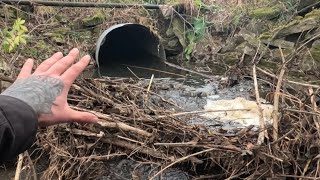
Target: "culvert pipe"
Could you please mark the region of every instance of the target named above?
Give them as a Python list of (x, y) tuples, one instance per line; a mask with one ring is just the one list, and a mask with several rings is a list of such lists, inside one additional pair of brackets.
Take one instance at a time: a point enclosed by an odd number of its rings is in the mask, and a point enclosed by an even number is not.
[(160, 65), (161, 62), (157, 60), (165, 60), (166, 58), (165, 50), (164, 49), (160, 42), (160, 39), (148, 28), (140, 24), (129, 23), (120, 24), (114, 25), (109, 28), (102, 33), (98, 39), (96, 45), (95, 58), (98, 68), (105, 66), (109, 66), (112, 64), (124, 64), (140, 66), (148, 67), (153, 66), (158, 63)]

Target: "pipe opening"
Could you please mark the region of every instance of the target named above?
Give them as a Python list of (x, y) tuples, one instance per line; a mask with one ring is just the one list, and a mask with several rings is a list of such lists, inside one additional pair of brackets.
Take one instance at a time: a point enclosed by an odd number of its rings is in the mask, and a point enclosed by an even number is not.
[(165, 60), (166, 58), (164, 49), (160, 42), (159, 38), (155, 35), (146, 27), (142, 25), (138, 24), (119, 24), (111, 27), (102, 33), (97, 42), (96, 53), (96, 61), (99, 68), (103, 68), (121, 64), (148, 67), (152, 66), (156, 63), (162, 63), (159, 61), (155, 62), (155, 59)]

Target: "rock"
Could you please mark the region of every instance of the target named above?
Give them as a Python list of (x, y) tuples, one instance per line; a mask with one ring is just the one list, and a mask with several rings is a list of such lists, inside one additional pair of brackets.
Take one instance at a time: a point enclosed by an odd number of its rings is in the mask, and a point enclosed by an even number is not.
[[(280, 51), (278, 47), (277, 49), (271, 50), (272, 59), (275, 63), (276, 62), (282, 63), (282, 56)], [(292, 49), (282, 49), (282, 53), (283, 53), (285, 59), (292, 53)]]
[(233, 52), (229, 52), (222, 54), (218, 54), (216, 55), (216, 59), (223, 61), (224, 63), (231, 66), (236, 64), (240, 61), (242, 54), (243, 53)]
[(84, 26), (86, 27), (90, 27), (95, 26), (101, 24), (102, 24), (105, 19), (105, 15), (102, 13), (100, 12), (95, 15), (91, 17), (86, 18), (82, 20)]
[(269, 45), (277, 47), (280, 47), (284, 49), (292, 49), (295, 45), (295, 43), (288, 41), (287, 41), (283, 39), (277, 39), (270, 42), (270, 41), (263, 39), (265, 40), (262, 40), (263, 43), (267, 45), (269, 44)]
[(220, 53), (234, 52), (241, 53), (241, 54), (244, 53), (252, 57), (255, 56), (257, 49), (259, 55), (268, 56), (268, 57), (270, 56), (266, 53), (268, 52), (267, 46), (260, 42), (259, 38), (256, 37), (255, 34), (244, 29), (242, 29), (237, 35), (230, 40), (229, 41), (225, 46), (221, 48)]
[(276, 73), (278, 71), (279, 67), (280, 67), (278, 63), (271, 61), (265, 60), (267, 59), (263, 59), (259, 62), (258, 66), (264, 68), (262, 69), (267, 69), (273, 72), (274, 73)]
[(226, 45), (221, 48), (219, 52), (222, 53), (233, 52), (237, 46), (238, 46), (244, 42), (245, 42), (245, 40), (242, 36), (238, 36), (238, 35), (236, 36), (231, 39), (227, 41)]
[(284, 37), (293, 34), (300, 33), (314, 29), (318, 27), (320, 22), (320, 10), (313, 10), (313, 11), (307, 14), (306, 14), (304, 18), (300, 20), (298, 19), (294, 20), (288, 24), (284, 26), (276, 28), (274, 31), (276, 34), (277, 32), (276, 37), (279, 38)]
[(172, 29), (174, 33), (178, 38), (181, 45), (185, 48), (187, 45), (185, 37), (185, 29), (184, 22), (180, 19), (182, 18), (174, 17), (172, 21)]
[(179, 44), (179, 40), (175, 38), (171, 40), (168, 42), (168, 47), (172, 49), (178, 46)]
[(175, 36), (175, 34), (172, 28), (168, 28), (167, 32), (166, 30), (166, 35), (167, 37), (171, 37)]
[(311, 49), (310, 50), (311, 56), (312, 54), (312, 58), (318, 65), (320, 62), (320, 40), (316, 40), (312, 45)]
[(173, 38), (169, 40), (164, 41), (160, 44), (163, 44), (166, 52), (166, 54), (168, 57), (171, 56), (175, 56), (181, 54), (183, 52), (183, 48), (179, 41), (180, 40), (176, 37), (174, 38)]
[(252, 10), (249, 12), (249, 16), (252, 18), (259, 19), (273, 19), (279, 16), (283, 11), (284, 10), (282, 6), (278, 5), (274, 5), (276, 6), (269, 7), (265, 7), (259, 8)]

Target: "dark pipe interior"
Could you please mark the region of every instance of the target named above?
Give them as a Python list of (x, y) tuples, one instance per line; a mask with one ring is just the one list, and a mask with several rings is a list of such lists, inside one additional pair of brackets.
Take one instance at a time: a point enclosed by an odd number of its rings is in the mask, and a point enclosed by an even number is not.
[(154, 60), (156, 56), (159, 59), (165, 59), (164, 51), (161, 46), (159, 50), (159, 39), (144, 26), (137, 24), (129, 24), (117, 28), (111, 31), (106, 35), (104, 43), (100, 47), (99, 56), (99, 61), (100, 67), (108, 66), (111, 64), (121, 64), (138, 65), (149, 66), (155, 63)]

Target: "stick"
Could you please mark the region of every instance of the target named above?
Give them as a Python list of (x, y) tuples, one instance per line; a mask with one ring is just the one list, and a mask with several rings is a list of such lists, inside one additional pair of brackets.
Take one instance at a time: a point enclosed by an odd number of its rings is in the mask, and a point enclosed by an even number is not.
[[(319, 92), (314, 93), (312, 88), (310, 86), (309, 88), (309, 93), (311, 96), (311, 100), (312, 110), (315, 112), (317, 112), (316, 98), (314, 94), (316, 94)], [(320, 136), (320, 128), (319, 119), (319, 115), (313, 115), (313, 120), (315, 124), (318, 134), (319, 138)]]
[[(292, 84), (299, 85), (306, 87), (320, 88), (320, 86), (316, 85), (309, 84), (305, 83), (301, 83), (289, 80), (284, 80), (287, 82)], [(273, 78), (278, 79), (278, 78), (277, 76), (262, 69), (258, 67), (256, 67), (256, 69), (265, 74)]]
[(73, 106), (69, 106), (73, 109), (82, 111), (87, 112), (89, 112), (96, 115), (96, 116), (101, 119), (96, 123), (103, 127), (110, 128), (118, 128), (125, 131), (131, 131), (143, 136), (150, 137), (153, 135), (153, 134), (143, 130), (133, 127), (121, 122), (111, 122), (109, 121), (114, 121), (110, 115), (108, 115), (93, 111)]
[(279, 101), (280, 91), (282, 84), (284, 73), (285, 73), (286, 63), (281, 47), (280, 45), (279, 48), (281, 55), (283, 64), (280, 72), (277, 84), (276, 89), (274, 96), (274, 103), (273, 120), (273, 141), (277, 141), (278, 137), (278, 132), (279, 114)]
[(26, 155), (28, 159), (30, 168), (33, 174), (33, 179), (36, 180), (38, 179), (37, 176), (36, 170), (31, 158), (29, 153), (26, 151)]
[(111, 138), (107, 137), (109, 138), (103, 138), (100, 140), (104, 143), (106, 143), (122, 147), (126, 149), (127, 149), (148, 155), (149, 155), (156, 158), (161, 159), (167, 160), (171, 158), (170, 157), (161, 152), (150, 148), (145, 146), (139, 146), (135, 144), (127, 142), (128, 141), (118, 140), (120, 139)]
[(27, 5), (49, 6), (68, 7), (78, 7), (105, 8), (134, 8), (143, 7), (147, 9), (160, 9), (161, 6), (165, 6), (163, 5), (143, 4), (128, 4), (110, 3), (106, 3), (86, 2), (73, 2), (53, 1), (33, 0), (2, 0), (0, 3), (10, 4)]
[(143, 130), (133, 127), (121, 122), (113, 122), (103, 121), (99, 120), (97, 123), (101, 126), (103, 127), (112, 128), (118, 128), (125, 131), (130, 132), (135, 132), (137, 134), (144, 136), (149, 137), (153, 136), (153, 134)]
[(18, 163), (16, 169), (15, 176), (14, 180), (20, 180), (20, 176), (23, 162), (24, 157), (24, 153), (20, 153), (22, 154), (19, 154)]
[(256, 66), (254, 62), (253, 67), (253, 75), (255, 91), (256, 99), (259, 111), (259, 125), (260, 131), (258, 136), (257, 145), (260, 146), (264, 141), (265, 135), (266, 137), (266, 132), (264, 119), (263, 114), (263, 109), (261, 107), (260, 97), (259, 92), (257, 80), (256, 70)]
[(150, 89), (154, 78), (154, 74), (152, 74), (149, 84), (147, 90), (147, 94), (149, 94)]
[(221, 150), (225, 150), (237, 152), (241, 152), (243, 151), (239, 148), (235, 146), (226, 146), (210, 144), (197, 144), (197, 142), (189, 142), (185, 143), (154, 143), (154, 145), (162, 146), (179, 147), (202, 147), (204, 146)]

